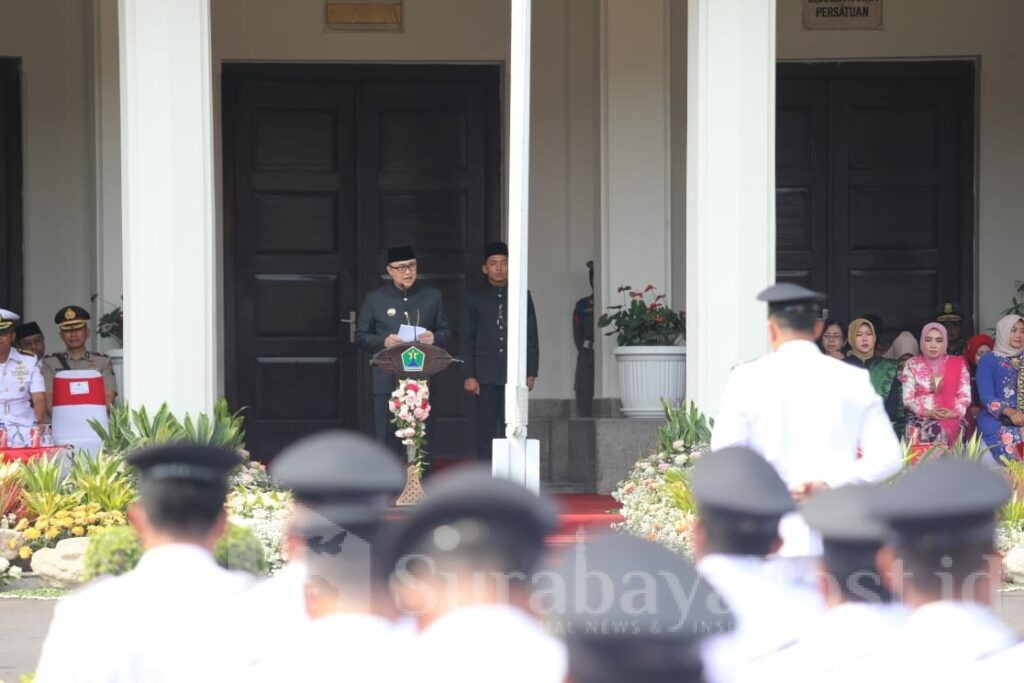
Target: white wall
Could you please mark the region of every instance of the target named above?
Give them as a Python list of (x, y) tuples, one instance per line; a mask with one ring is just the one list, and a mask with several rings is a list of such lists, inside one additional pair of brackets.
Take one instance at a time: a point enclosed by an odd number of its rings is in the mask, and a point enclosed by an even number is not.
[(93, 264), (95, 259), (92, 143), (93, 127), (90, 94), (92, 79), (91, 52), (91, 3), (87, 0), (0, 0), (0, 56), (22, 58), (23, 196), (25, 279), (25, 318), (37, 320), (44, 331), (49, 349), (58, 349), (60, 342), (52, 319), (59, 306), (74, 303), (87, 307), (95, 285)]
[[(541, 351), (540, 379), (533, 395), (538, 398), (571, 397), (575, 351), (571, 331), (571, 308), (576, 299), (588, 293), (585, 262), (595, 256), (597, 127), (596, 110), (596, 3), (591, 0), (540, 0), (534, 4), (534, 34), (532, 106), (530, 281), (539, 319)], [(323, 29), (323, 0), (212, 0), (216, 169), (220, 169), (220, 64), (225, 61), (424, 62), (506, 63), (509, 51), (509, 0), (406, 0), (403, 33), (328, 32)]]
[(1024, 172), (1024, 39), (1024, 3), (1019, 0), (899, 0), (884, 3), (884, 29), (877, 31), (809, 31), (802, 29), (801, 0), (778, 0), (777, 52), (779, 59), (797, 60), (979, 57), (979, 76), (976, 85), (979, 105), (977, 151), (978, 193), (976, 199), (978, 218), (976, 257), (977, 294), (976, 309), (980, 328), (991, 327), (1009, 303), (1013, 282), (1024, 278), (1024, 195), (1020, 188)]

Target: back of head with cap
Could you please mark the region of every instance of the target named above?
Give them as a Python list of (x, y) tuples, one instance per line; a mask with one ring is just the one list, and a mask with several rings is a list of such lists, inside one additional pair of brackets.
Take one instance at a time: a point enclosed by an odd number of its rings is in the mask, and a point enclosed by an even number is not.
[(701, 577), (689, 561), (659, 545), (625, 534), (607, 533), (551, 558), (550, 569), (538, 575), (538, 590), (546, 590), (545, 582), (550, 581), (556, 604), (546, 619), (550, 632), (563, 635), (569, 647), (569, 678), (576, 683), (623, 683), (629, 681), (684, 683), (703, 680), (700, 644), (704, 638), (732, 630), (735, 621), (723, 598)]
[(699, 556), (715, 553), (764, 557), (772, 552), (779, 544), (778, 527), (781, 516), (796, 509), (787, 487), (771, 464), (753, 450), (743, 447), (730, 447), (704, 455), (693, 468), (691, 489), (700, 507), (700, 521), (695, 539)]
[(146, 523), (155, 530), (182, 540), (199, 540), (210, 534), (223, 516), (229, 471), (243, 461), (237, 454), (223, 449), (189, 444), (172, 444), (137, 451), (126, 457), (127, 462), (139, 469), (139, 502), (146, 514)]
[(990, 574), (994, 554), (996, 512), (1010, 497), (1010, 488), (1003, 478), (980, 463), (947, 456), (918, 466), (892, 485), (878, 489), (870, 500), (871, 515), (885, 523), (893, 550), (887, 553), (884, 548), (880, 556), (886, 564), (893, 565), (898, 557), (902, 562), (903, 585), (897, 587), (906, 602), (922, 602), (938, 599), (968, 599), (986, 602), (991, 598), (991, 586), (998, 587), (999, 577)]
[(759, 293), (758, 300), (768, 302), (768, 316), (782, 329), (795, 332), (812, 333), (821, 315), (820, 303), (827, 298), (822, 294), (792, 283), (784, 282), (775, 284)]

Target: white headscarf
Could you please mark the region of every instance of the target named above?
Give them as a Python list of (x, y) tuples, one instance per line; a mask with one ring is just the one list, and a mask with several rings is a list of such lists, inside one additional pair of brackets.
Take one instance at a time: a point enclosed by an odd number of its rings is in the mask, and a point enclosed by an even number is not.
[(917, 340), (911, 332), (907, 331), (903, 331), (897, 336), (889, 350), (884, 355), (884, 357), (898, 360), (904, 355), (908, 354), (913, 356), (920, 354), (920, 348)]
[(1020, 355), (1024, 352), (1024, 347), (1016, 349), (1012, 348), (1009, 341), (1011, 330), (1018, 321), (1024, 321), (1021, 315), (1011, 314), (1000, 319), (996, 326), (995, 345), (993, 352), (1000, 356), (1010, 358), (1016, 357)]

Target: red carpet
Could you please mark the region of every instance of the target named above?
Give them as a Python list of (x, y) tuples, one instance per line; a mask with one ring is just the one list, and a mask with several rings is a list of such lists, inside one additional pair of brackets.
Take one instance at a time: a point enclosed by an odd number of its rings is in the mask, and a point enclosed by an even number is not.
[[(587, 531), (607, 530), (612, 524), (623, 521), (622, 515), (618, 514), (619, 503), (609, 495), (593, 494), (570, 494), (556, 494), (555, 498), (562, 509), (559, 527), (555, 534), (549, 537), (548, 542), (552, 546), (569, 545), (575, 542), (577, 532), (581, 528)], [(437, 458), (434, 463), (433, 473), (471, 462), (466, 460)]]

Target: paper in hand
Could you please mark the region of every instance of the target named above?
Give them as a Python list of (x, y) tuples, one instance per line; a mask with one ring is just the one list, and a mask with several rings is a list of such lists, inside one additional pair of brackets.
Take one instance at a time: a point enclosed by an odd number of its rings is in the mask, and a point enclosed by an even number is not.
[(426, 328), (404, 324), (401, 324), (396, 336), (406, 343), (418, 341), (419, 336), (427, 332)]

